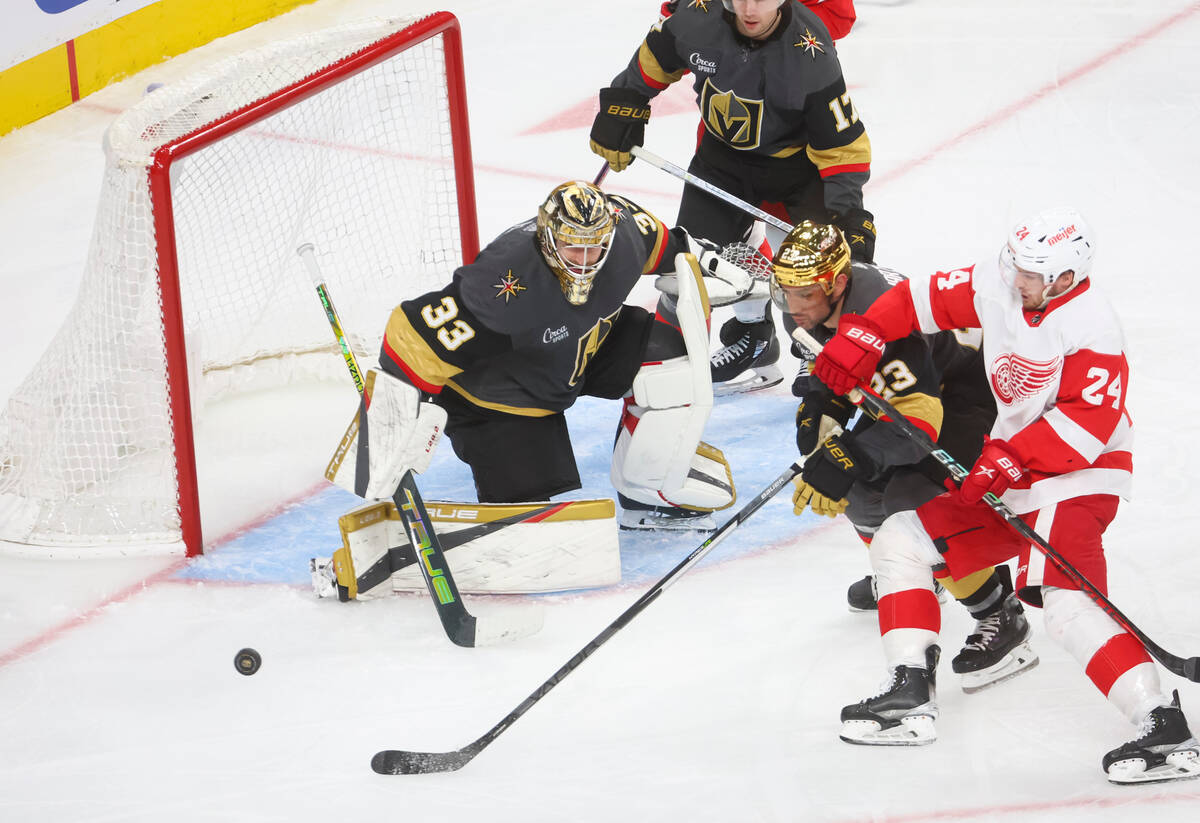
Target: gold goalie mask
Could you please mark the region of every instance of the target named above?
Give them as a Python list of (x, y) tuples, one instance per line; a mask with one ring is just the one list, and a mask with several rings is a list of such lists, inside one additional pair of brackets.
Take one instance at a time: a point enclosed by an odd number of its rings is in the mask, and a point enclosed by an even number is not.
[(613, 210), (599, 188), (587, 182), (573, 181), (556, 187), (539, 209), (537, 217), (537, 237), (539, 246), (548, 265), (558, 280), (569, 303), (580, 306), (587, 301), (596, 275), (604, 263), (613, 240), (616, 222)]

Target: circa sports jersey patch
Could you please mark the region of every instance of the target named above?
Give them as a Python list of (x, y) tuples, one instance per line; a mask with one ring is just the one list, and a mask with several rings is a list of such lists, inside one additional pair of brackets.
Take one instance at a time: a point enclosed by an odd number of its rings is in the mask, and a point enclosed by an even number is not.
[(550, 344), (559, 342), (569, 337), (569, 330), (565, 324), (556, 329), (547, 328), (543, 334), (543, 343)]
[(688, 58), (688, 62), (694, 71), (709, 74), (715, 74), (718, 68), (717, 62), (706, 58), (698, 52), (692, 52)]
[(1013, 353), (1005, 353), (996, 357), (991, 368), (991, 382), (997, 398), (1007, 405), (1012, 405), (1035, 396), (1054, 383), (1060, 369), (1062, 358), (1056, 357), (1050, 361), (1037, 361), (1022, 357)]
[(519, 285), (519, 278), (514, 277), (510, 269), (507, 274), (501, 277), (500, 283), (492, 286), (498, 290), (496, 298), (504, 297), (506, 304), (510, 299), (518, 296), (520, 291), (524, 291), (527, 287)]
[(809, 53), (814, 60), (818, 52), (824, 54), (824, 44), (816, 38), (816, 37), (808, 28), (798, 42), (794, 43), (794, 47), (798, 47)]

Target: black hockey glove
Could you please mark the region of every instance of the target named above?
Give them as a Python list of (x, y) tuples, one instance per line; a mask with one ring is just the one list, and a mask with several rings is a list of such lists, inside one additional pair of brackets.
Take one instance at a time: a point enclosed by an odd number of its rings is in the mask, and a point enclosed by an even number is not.
[[(832, 394), (818, 379), (809, 377), (806, 393), (798, 407), (796, 418), (796, 443), (800, 454), (807, 456), (812, 454), (830, 431), (834, 423), (844, 429), (856, 410), (854, 405), (845, 397)], [(823, 421), (823, 417), (829, 420)]]
[(834, 216), (832, 222), (841, 229), (851, 250), (851, 258), (856, 261), (870, 263), (874, 262), (874, 255), (876, 239), (876, 232), (871, 212), (861, 209), (851, 209), (844, 214)]
[(592, 151), (604, 158), (613, 171), (621, 171), (632, 162), (631, 148), (643, 145), (645, 127), (650, 115), (649, 99), (632, 88), (607, 87), (599, 91), (599, 110), (593, 123), (590, 135), (590, 146)]
[(795, 480), (796, 490), (793, 496), (794, 513), (800, 515), (807, 505), (817, 514), (832, 517), (844, 512), (848, 504), (846, 497), (854, 483), (861, 477), (869, 476), (870, 471), (865, 457), (860, 455), (850, 444), (850, 437), (836, 436), (828, 439), (806, 460), (800, 477)]
[(791, 389), (792, 395), (803, 400), (812, 390), (813, 379), (809, 370), (809, 365), (807, 361), (803, 361), (792, 384)]

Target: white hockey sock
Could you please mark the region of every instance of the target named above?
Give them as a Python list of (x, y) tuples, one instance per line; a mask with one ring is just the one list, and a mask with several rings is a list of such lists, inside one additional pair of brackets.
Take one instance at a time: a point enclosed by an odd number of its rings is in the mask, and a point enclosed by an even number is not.
[(1130, 663), (1136, 654), (1140, 644), (1086, 594), (1080, 591), (1043, 586), (1043, 620), (1048, 634), (1077, 660), (1093, 682), (1132, 724), (1139, 724), (1152, 709), (1170, 704), (1170, 698), (1163, 692), (1155, 665), (1148, 661)]
[(760, 323), (766, 316), (769, 297), (759, 297), (753, 291), (751, 296), (734, 304), (733, 308), (736, 319), (740, 322), (746, 324)]
[[(870, 545), (871, 563), (876, 576), (877, 592), (881, 610), (880, 614), (881, 628), (885, 625), (887, 618), (884, 598), (892, 594), (904, 599), (904, 607), (920, 610), (932, 609), (938, 615), (938, 602), (933, 590), (931, 568), (942, 561), (932, 541), (925, 532), (915, 512), (907, 511), (890, 516), (879, 528)], [(902, 665), (924, 668), (926, 664), (925, 650), (938, 640), (938, 632), (924, 628), (904, 627), (890, 629), (883, 634), (882, 641), (889, 668)]]

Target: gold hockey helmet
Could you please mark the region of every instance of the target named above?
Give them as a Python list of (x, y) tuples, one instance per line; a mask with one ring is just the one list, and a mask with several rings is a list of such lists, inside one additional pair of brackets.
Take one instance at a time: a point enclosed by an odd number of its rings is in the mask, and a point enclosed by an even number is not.
[(773, 300), (782, 307), (786, 307), (784, 296), (776, 293), (785, 288), (798, 289), (818, 285), (827, 296), (831, 294), (838, 274), (849, 271), (851, 259), (850, 249), (840, 229), (833, 225), (816, 223), (806, 220), (793, 227), (781, 244), (772, 261), (771, 291)]
[(596, 274), (604, 264), (614, 236), (616, 221), (614, 210), (601, 190), (593, 184), (581, 181), (571, 181), (556, 187), (539, 209), (537, 217), (537, 240), (546, 262), (558, 280), (569, 303), (580, 306), (587, 301)]

